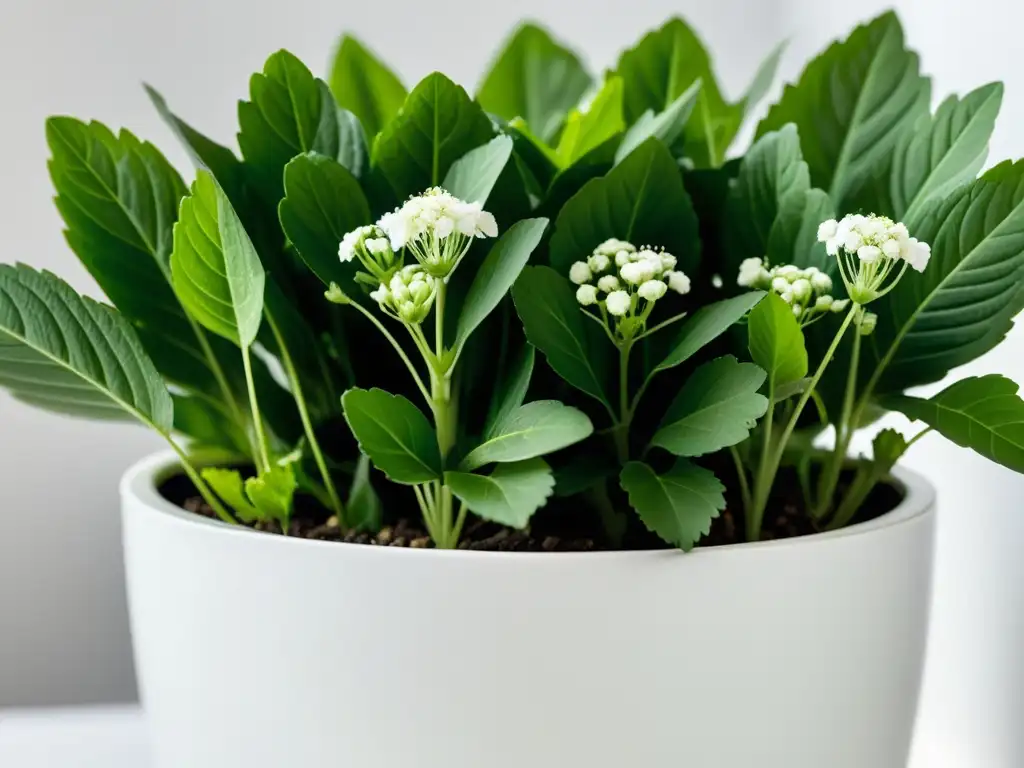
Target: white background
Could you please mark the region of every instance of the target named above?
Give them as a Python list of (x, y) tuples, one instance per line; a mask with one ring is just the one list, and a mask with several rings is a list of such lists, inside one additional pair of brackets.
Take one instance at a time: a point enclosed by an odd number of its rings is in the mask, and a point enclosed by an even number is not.
[[(727, 94), (739, 94), (759, 62), (779, 39), (790, 38), (782, 73), (790, 79), (815, 50), (884, 6), (874, 0), (853, 3), (834, 0), (583, 0), (380, 2), (233, 0), (35, 0), (31, 3), (4, 2), (0, 15), (0, 261), (20, 260), (57, 271), (83, 290), (96, 290), (64, 243), (47, 172), (43, 120), (52, 113), (94, 118), (156, 141), (188, 176), (186, 158), (153, 112), (139, 84), (145, 80), (162, 90), (174, 110), (212, 137), (233, 144), (236, 100), (246, 95), (248, 77), (272, 51), (285, 46), (322, 74), (339, 32), (352, 30), (385, 58), (409, 84), (438, 68), (471, 89), (500, 41), (519, 17), (538, 18), (581, 51), (595, 72), (613, 64), (618, 51), (676, 12), (696, 25), (713, 51)], [(0, 394), (0, 706), (130, 700), (135, 696), (118, 545), (117, 480), (127, 465), (159, 443), (140, 429), (69, 421), (27, 409)], [(1024, 569), (1018, 551), (1024, 540), (1024, 479), (931, 437), (916, 446), (907, 463), (927, 473), (939, 487), (941, 510), (934, 618), (916, 765), (927, 768), (941, 751), (945, 764), (995, 767), (1024, 765), (1024, 705), (1017, 703), (1024, 685)], [(991, 146), (993, 160), (1019, 156), (1024, 142), (1024, 71), (1015, 52), (1024, 12), (1008, 0), (905, 0), (896, 4), (940, 96), (1001, 78), (1008, 84), (1003, 113)], [(972, 372), (994, 370), (1024, 380), (1021, 335), (1015, 332), (999, 351), (972, 367)]]

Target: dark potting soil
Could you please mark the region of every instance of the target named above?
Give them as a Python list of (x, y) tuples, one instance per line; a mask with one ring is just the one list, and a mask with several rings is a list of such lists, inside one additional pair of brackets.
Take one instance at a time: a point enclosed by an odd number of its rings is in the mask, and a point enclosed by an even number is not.
[[(468, 550), (520, 552), (570, 552), (659, 549), (667, 545), (645, 529), (633, 513), (626, 516), (627, 528), (618, 547), (609, 541), (595, 512), (577, 499), (556, 497), (534, 515), (528, 528), (521, 531), (469, 517), (458, 548)], [(385, 520), (385, 526), (377, 533), (342, 531), (336, 518), (311, 498), (299, 495), (287, 535), (301, 538), (380, 546), (431, 548), (433, 544), (418, 520), (399, 516)], [(783, 469), (765, 517), (761, 540), (792, 538), (819, 532), (805, 507), (795, 475)], [(716, 546), (744, 542), (742, 506), (738, 497), (726, 492), (727, 508), (713, 522), (709, 533), (701, 539), (700, 546)], [(185, 475), (177, 475), (165, 481), (159, 489), (164, 498), (192, 513), (215, 519), (216, 515)], [(902, 499), (902, 494), (895, 486), (881, 483), (873, 491), (850, 524), (871, 520), (893, 509)], [(385, 509), (416, 507), (410, 493), (410, 499), (383, 500)], [(278, 523), (258, 523), (248, 527), (280, 536), (282, 532)], [(733, 487), (726, 469), (718, 471), (727, 488)], [(840, 483), (840, 496), (852, 476), (850, 472)]]

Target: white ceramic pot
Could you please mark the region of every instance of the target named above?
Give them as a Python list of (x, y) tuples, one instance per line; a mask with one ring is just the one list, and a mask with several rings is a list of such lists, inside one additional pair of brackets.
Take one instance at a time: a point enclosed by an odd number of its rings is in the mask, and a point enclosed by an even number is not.
[(127, 474), (122, 485), (125, 553), (136, 663), (158, 768), (831, 768), (904, 768), (911, 740), (925, 646), (935, 514), (931, 486), (915, 474), (899, 472), (908, 495), (899, 508), (874, 521), (832, 533), (784, 541), (692, 551), (553, 554), (451, 552), (373, 547), (283, 538), (198, 518), (161, 499), (155, 488), (175, 468), (172, 457), (160, 455), (142, 461)]

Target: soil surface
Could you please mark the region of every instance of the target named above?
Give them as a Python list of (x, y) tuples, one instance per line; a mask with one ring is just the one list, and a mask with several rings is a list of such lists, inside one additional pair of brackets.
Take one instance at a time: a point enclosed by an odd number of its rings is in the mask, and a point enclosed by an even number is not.
[[(458, 548), (468, 550), (522, 552), (572, 552), (661, 549), (668, 546), (644, 528), (632, 512), (626, 517), (628, 528), (618, 546), (607, 539), (596, 513), (578, 498), (554, 498), (532, 518), (529, 528), (519, 531), (469, 517)], [(336, 519), (310, 497), (298, 496), (288, 535), (302, 538), (380, 546), (431, 548), (433, 544), (418, 520), (399, 516), (386, 520), (383, 528), (376, 533), (341, 530)], [(785, 539), (816, 533), (818, 529), (805, 508), (794, 476), (783, 470), (765, 518), (761, 540)], [(713, 522), (709, 533), (700, 541), (700, 546), (716, 546), (744, 542), (742, 507), (738, 499), (727, 492), (727, 507)], [(215, 519), (213, 511), (198, 494), (188, 477), (181, 475), (168, 479), (159, 490), (166, 499), (190, 512)], [(870, 520), (891, 510), (902, 500), (902, 494), (893, 485), (878, 484), (852, 523)], [(408, 502), (401, 498), (383, 500), (385, 509), (416, 507), (410, 493)], [(250, 525), (253, 529), (280, 535), (282, 531), (277, 523)], [(728, 488), (734, 485), (724, 468), (718, 472)], [(840, 495), (846, 484), (840, 483)]]

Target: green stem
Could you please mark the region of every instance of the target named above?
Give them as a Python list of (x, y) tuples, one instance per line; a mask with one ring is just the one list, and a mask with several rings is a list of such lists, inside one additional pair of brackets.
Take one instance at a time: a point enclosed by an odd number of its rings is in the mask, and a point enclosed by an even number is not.
[(257, 400), (252, 373), (250, 351), (249, 346), (242, 346), (242, 356), (248, 392), (259, 452), (257, 458), (257, 469), (261, 473), (269, 470), (270, 464), (267, 440)]
[(229, 384), (223, 369), (213, 351), (205, 332), (192, 317), (186, 311), (185, 316), (189, 323), (206, 358), (210, 368), (227, 404), (234, 416), (236, 424), (244, 431), (250, 444), (250, 448), (254, 456), (258, 453), (259, 449), (254, 441), (253, 436), (247, 428), (246, 419), (236, 397)]
[(237, 522), (220, 501), (198, 471), (191, 462), (187, 455), (168, 433), (163, 435), (180, 459), (183, 468), (187, 475), (208, 505), (212, 508), (219, 518), (226, 523), (237, 524)]
[(629, 381), (629, 365), (630, 355), (633, 344), (633, 340), (627, 340), (620, 346), (619, 385), (619, 411), (614, 433), (617, 456), (620, 464), (625, 464), (629, 459), (629, 433), (632, 414), (631, 413), (628, 387)]
[(742, 502), (745, 510), (750, 508), (751, 504), (751, 496), (749, 482), (747, 478), (746, 471), (736, 446), (731, 446), (729, 450), (734, 463), (738, 479), (740, 485)]
[(374, 315), (356, 302), (351, 302), (351, 306), (354, 306), (370, 320), (392, 345), (408, 369), (425, 401), (429, 404), (431, 403), (431, 398), (430, 394), (411, 361), (401, 346), (394, 337), (379, 321)]
[(268, 314), (268, 321), (280, 351), (282, 364), (291, 386), (306, 437), (329, 498), (331, 507), (337, 517), (341, 530), (347, 529), (344, 507), (339, 496), (323, 455), (312, 424), (300, 380), (282, 334), (274, 321)]
[[(445, 358), (444, 335), (444, 311), (447, 286), (441, 281), (438, 286), (435, 301), (435, 338), (434, 361), (431, 371), (431, 404), (434, 417), (439, 451), (444, 462), (456, 443), (456, 409), (452, 403), (451, 370), (441, 370), (442, 362)], [(434, 537), (435, 543), (439, 548), (453, 548), (458, 544), (453, 539), (453, 496), (450, 489), (439, 479), (436, 483), (434, 499), (434, 513), (439, 529)]]
[(752, 503), (746, 507), (745, 523), (747, 541), (759, 541), (764, 511), (773, 478), (769, 473), (775, 404), (774, 380), (769, 376), (768, 405), (765, 417), (762, 423), (762, 444)]

